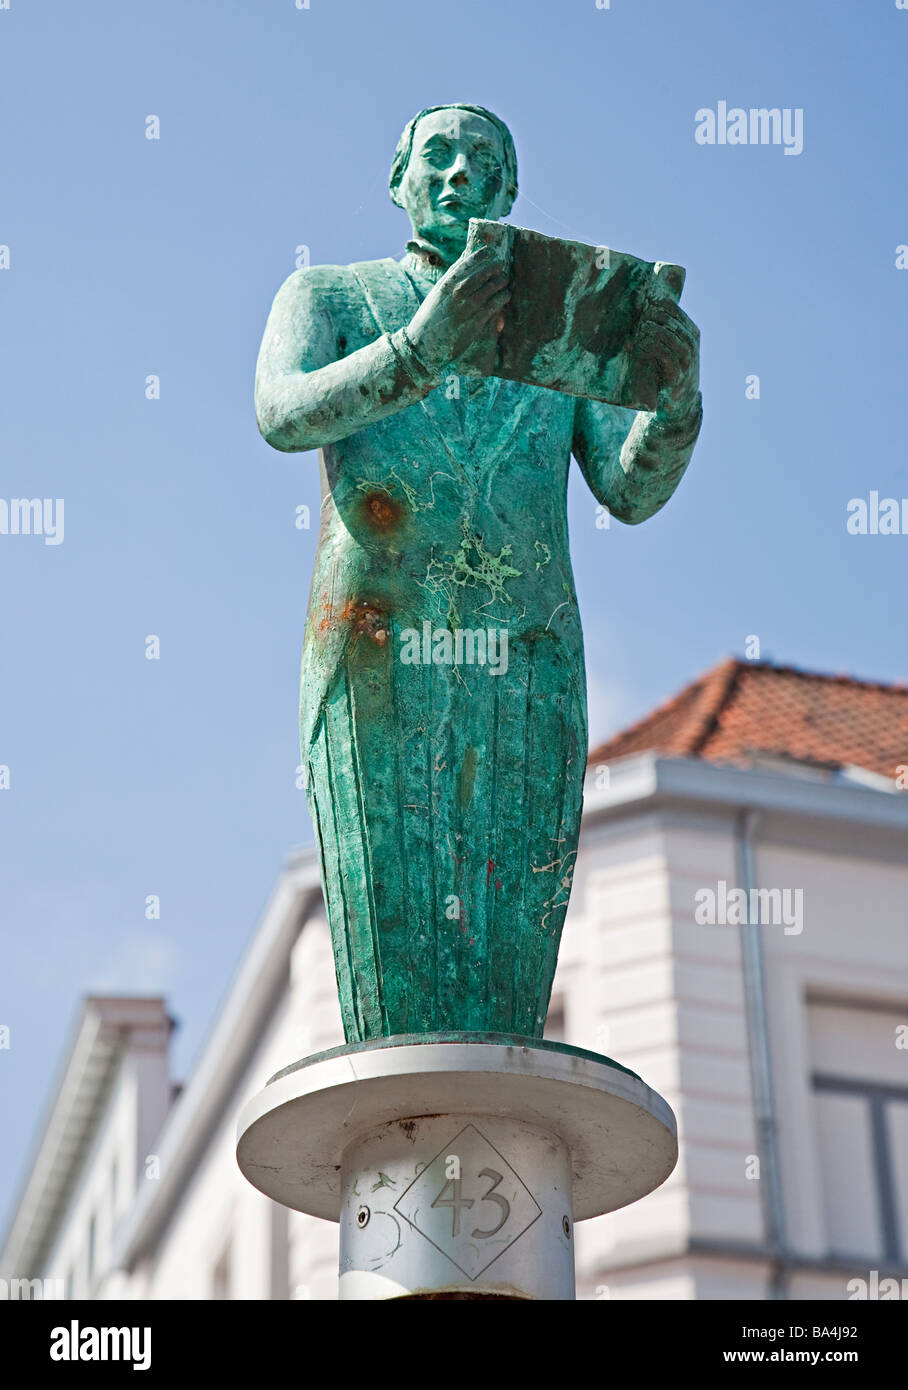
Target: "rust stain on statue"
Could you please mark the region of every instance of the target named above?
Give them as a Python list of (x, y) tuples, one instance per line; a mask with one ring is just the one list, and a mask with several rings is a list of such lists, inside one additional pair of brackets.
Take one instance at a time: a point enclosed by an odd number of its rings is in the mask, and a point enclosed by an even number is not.
[(323, 637), (341, 624), (348, 626), (355, 637), (366, 636), (382, 648), (387, 642), (389, 634), (389, 626), (387, 614), (379, 605), (364, 599), (351, 599), (337, 611), (324, 594), (319, 605), (322, 616), (315, 629), (317, 635)]
[(387, 531), (400, 522), (405, 516), (405, 509), (401, 504), (384, 492), (376, 491), (366, 495), (363, 499), (363, 508), (365, 519), (370, 526), (379, 531)]
[(338, 615), (338, 620), (348, 624), (356, 636), (366, 635), (379, 646), (384, 646), (388, 639), (388, 630), (387, 617), (380, 607), (366, 600), (350, 600)]

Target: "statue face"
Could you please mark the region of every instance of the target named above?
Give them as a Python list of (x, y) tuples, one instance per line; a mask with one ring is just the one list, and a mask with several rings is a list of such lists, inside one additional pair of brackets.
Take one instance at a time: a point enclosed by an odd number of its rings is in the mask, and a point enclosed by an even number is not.
[(473, 113), (455, 110), (442, 110), (423, 117), (417, 124), (409, 160), (397, 195), (409, 216), (415, 233), (456, 258), (465, 246), (470, 216), (498, 220), (508, 209), (509, 199), (506, 190), (502, 141), (497, 129), (486, 119)]

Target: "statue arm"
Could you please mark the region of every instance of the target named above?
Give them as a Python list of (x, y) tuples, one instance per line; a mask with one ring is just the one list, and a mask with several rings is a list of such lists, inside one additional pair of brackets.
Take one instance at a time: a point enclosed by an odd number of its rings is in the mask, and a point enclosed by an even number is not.
[(702, 400), (698, 391), (691, 405), (681, 413), (637, 412), (591, 400), (577, 398), (575, 408), (572, 451), (593, 494), (618, 519), (629, 524), (636, 524), (649, 518), (662, 508), (675, 491), (689, 463), (702, 421)]
[(344, 357), (331, 316), (331, 298), (342, 301), (350, 292), (338, 267), (318, 267), (293, 273), (278, 291), (267, 322), (256, 369), (255, 402), (258, 428), (268, 443), (280, 450), (290, 452), (313, 450), (337, 441), (424, 398), (438, 381), (418, 357), (404, 329), (383, 336)]

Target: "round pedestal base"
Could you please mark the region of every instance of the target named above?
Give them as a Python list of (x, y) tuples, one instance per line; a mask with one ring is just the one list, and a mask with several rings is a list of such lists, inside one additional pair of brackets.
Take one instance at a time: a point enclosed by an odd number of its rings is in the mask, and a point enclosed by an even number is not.
[(547, 1042), (455, 1035), (424, 1035), (349, 1046), (305, 1060), (277, 1075), (245, 1108), (239, 1120), (237, 1154), (240, 1169), (254, 1186), (284, 1206), (341, 1222), (341, 1298), (450, 1297), (573, 1298), (573, 1222), (617, 1209), (643, 1196), (665, 1181), (677, 1158), (675, 1120), (666, 1102), (632, 1073), (605, 1058)]

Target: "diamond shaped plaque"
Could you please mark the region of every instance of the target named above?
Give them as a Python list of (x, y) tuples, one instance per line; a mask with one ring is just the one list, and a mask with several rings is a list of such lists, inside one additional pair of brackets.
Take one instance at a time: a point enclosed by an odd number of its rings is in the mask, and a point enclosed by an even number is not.
[(468, 1124), (425, 1166), (393, 1206), (395, 1211), (473, 1281), (542, 1215), (541, 1208), (512, 1166), (473, 1124)]

